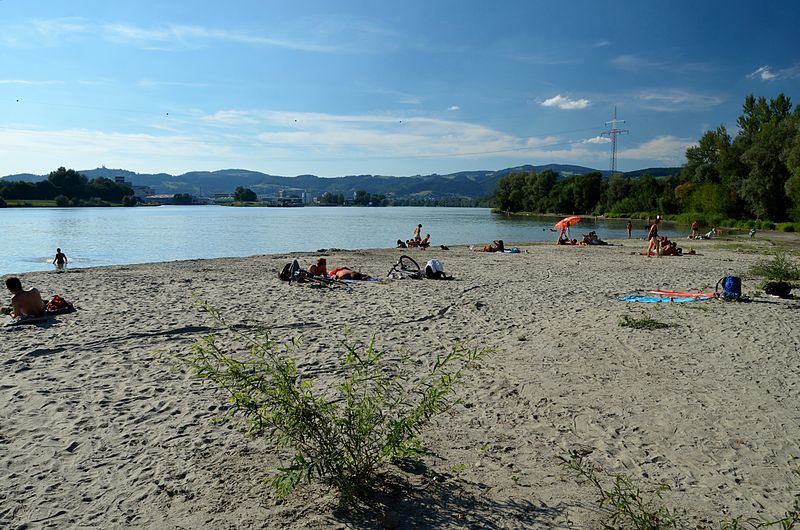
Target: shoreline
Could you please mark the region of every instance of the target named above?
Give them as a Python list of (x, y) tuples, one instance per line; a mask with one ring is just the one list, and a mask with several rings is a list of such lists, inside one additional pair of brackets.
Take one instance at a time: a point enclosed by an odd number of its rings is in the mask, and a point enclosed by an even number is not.
[[(742, 274), (775, 245), (758, 239), (697, 241), (698, 256), (651, 258), (630, 254), (645, 249), (643, 240), (614, 240), (615, 247), (560, 247), (551, 243), (523, 244), (521, 254), (472, 253), (466, 248), (332, 250), (327, 253), (329, 267), (347, 265), (382, 278), (400, 255), (440, 260), (454, 281), (385, 280), (329, 289), (281, 282), (276, 275), (285, 262), (297, 257), (305, 268), (318, 253), (304, 252), (71, 269), (64, 274), (33, 272), (21, 274), (25, 286), (37, 286), (44, 296), (61, 293), (79, 312), (56, 317), (51, 324), (3, 329), (0, 430), (3, 502), (0, 520), (12, 527), (44, 521), (57, 526), (259, 528), (266, 526), (341, 528), (354, 524), (334, 515), (332, 495), (314, 484), (281, 501), (258, 484), (280, 463), (279, 455), (263, 442), (209, 422), (220, 409), (221, 395), (176, 368), (162, 354), (183, 352), (216, 326), (195, 307), (198, 300), (208, 301), (235, 325), (258, 321), (282, 338), (303, 341), (296, 355), (301, 370), (328, 382), (335, 376), (334, 361), (343, 333), (362, 343), (374, 335), (380, 347), (394, 351), (400, 347), (424, 363), (459, 339), (497, 350), (469, 377), (461, 393), (466, 401), (423, 433), (427, 469), (448, 479), (440, 490), (427, 493), (414, 488), (391, 501), (405, 528), (430, 524), (439, 527), (556, 525), (567, 516), (580, 527), (596, 527), (595, 513), (586, 510), (594, 492), (562, 477), (556, 457), (571, 447), (591, 448), (594, 461), (613, 471), (627, 473), (645, 487), (664, 480), (672, 486), (664, 501), (689, 509), (689, 515), (716, 522), (722, 513), (778, 517), (791, 505), (794, 486), (787, 461), (800, 451), (799, 337), (792, 330), (800, 302), (757, 297), (750, 303), (627, 304), (615, 297), (650, 289), (705, 290), (728, 272)], [(636, 330), (618, 325), (625, 315), (644, 316), (675, 326), (661, 331)], [(379, 526), (382, 514), (374, 512), (359, 526)], [(754, 293), (756, 281), (743, 275), (743, 293)], [(740, 252), (728, 247), (733, 243), (748, 249)]]

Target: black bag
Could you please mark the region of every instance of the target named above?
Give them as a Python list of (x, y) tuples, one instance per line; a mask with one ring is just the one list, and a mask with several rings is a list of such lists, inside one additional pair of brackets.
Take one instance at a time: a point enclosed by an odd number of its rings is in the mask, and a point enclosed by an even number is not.
[(776, 281), (772, 282), (768, 282), (764, 288), (765, 293), (770, 295), (777, 296), (781, 298), (790, 298), (790, 295), (792, 288), (790, 284), (786, 282), (782, 281)]
[(298, 261), (296, 259), (291, 262), (286, 264), (279, 273), (279, 280), (292, 282), (291, 281), (300, 269)]

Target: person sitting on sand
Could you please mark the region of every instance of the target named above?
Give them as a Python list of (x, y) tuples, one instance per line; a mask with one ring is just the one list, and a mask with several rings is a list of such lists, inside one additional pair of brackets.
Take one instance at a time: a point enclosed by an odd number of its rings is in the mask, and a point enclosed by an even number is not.
[(396, 248), (408, 248), (408, 246), (406, 242), (404, 242), (400, 239), (397, 240)]
[(423, 250), (427, 249), (430, 245), (430, 234), (426, 234), (426, 236), (419, 241), (419, 247), (423, 249)]
[(308, 267), (308, 271), (311, 275), (316, 276), (320, 276), (324, 277), (327, 276), (326, 259), (322, 257), (319, 257), (316, 263)]
[(504, 244), (503, 240), (494, 240), (492, 244), (486, 245), (482, 248), (484, 252), (504, 252)]
[(571, 244), (571, 242), (565, 230), (562, 230), (560, 234), (556, 244), (559, 245), (567, 245)]
[(23, 316), (39, 316), (44, 314), (46, 306), (39, 292), (36, 288), (23, 289), (20, 279), (16, 277), (10, 277), (6, 279), (6, 286), (13, 294), (11, 301), (12, 309), (11, 317), (15, 318)]
[(369, 276), (365, 274), (353, 270), (348, 267), (339, 267), (330, 271), (329, 276), (334, 279), (341, 280), (365, 280), (369, 278)]
[(63, 271), (65, 266), (68, 262), (67, 256), (62, 252), (60, 248), (57, 248), (56, 254), (53, 261), (53, 264), (56, 265), (57, 269), (59, 272)]

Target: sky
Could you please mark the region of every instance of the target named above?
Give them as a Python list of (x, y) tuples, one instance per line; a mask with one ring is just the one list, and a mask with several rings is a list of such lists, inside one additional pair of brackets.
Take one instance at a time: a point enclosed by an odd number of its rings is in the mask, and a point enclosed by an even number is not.
[(598, 169), (611, 168), (610, 122), (616, 109), (619, 124), (617, 170), (682, 165), (685, 152), (706, 131), (724, 124), (733, 135), (745, 95), (773, 97), (782, 92), (800, 103), (800, 8), (795, 0), (755, 1), (539, 1), (405, 0), (401, 2), (351, 1), (190, 1), (0, 0), (0, 175), (23, 173), (45, 174), (61, 166), (81, 170), (103, 166), (145, 173), (170, 173), (239, 168), (286, 176), (408, 175), (501, 169), (526, 164), (575, 164)]

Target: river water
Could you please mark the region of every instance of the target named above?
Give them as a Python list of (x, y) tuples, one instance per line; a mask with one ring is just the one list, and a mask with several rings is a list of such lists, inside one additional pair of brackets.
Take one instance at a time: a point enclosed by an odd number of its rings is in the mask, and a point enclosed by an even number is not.
[[(397, 239), (411, 239), (415, 225), (423, 223), (423, 235), (430, 232), (432, 245), (484, 244), (496, 239), (517, 243), (548, 240), (555, 241), (559, 233), (550, 231), (557, 218), (506, 217), (481, 208), (367, 207), (242, 208), (218, 206), (161, 206), (129, 208), (0, 208), (0, 275), (53, 269), (52, 262), (57, 246), (67, 254), (70, 268), (233, 256), (243, 256), (336, 248), (347, 249), (393, 247)], [(573, 237), (595, 229), (602, 239), (626, 238), (624, 221), (596, 221), (585, 217), (572, 231)], [(635, 222), (634, 237), (641, 237), (646, 230), (645, 222)]]

